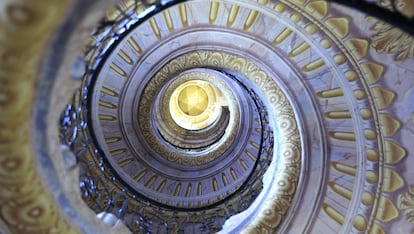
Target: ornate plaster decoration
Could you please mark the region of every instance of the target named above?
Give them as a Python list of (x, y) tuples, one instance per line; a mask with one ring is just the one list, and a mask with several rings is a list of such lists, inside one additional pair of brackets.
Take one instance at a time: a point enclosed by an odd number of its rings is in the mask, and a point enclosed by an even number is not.
[[(49, 33), (56, 27), (67, 3), (66, 1), (62, 1), (50, 3), (51, 1), (31, 2), (15, 1), (2, 4), (0, 41), (1, 45), (0, 74), (1, 97), (0, 106), (1, 112), (0, 123), (1, 127), (0, 140), (0, 215), (2, 220), (0, 230), (15, 233), (35, 233), (58, 232), (76, 233), (78, 229), (70, 224), (68, 220), (63, 214), (49, 192), (46, 184), (39, 173), (35, 163), (31, 133), (32, 129), (31, 122), (31, 106), (35, 92), (34, 88), (40, 59), (39, 55), (46, 46)], [(29, 37), (34, 39), (29, 45), (25, 39)]]
[(374, 23), (372, 31), (376, 33), (372, 38), (371, 47), (375, 49), (377, 52), (381, 53), (385, 52), (386, 53), (395, 55), (395, 61), (402, 61), (413, 57), (414, 53), (414, 41), (413, 37), (406, 33), (385, 23), (369, 17), (369, 21)]
[(414, 187), (412, 186), (410, 186), (408, 187), (409, 191), (403, 194), (400, 194), (398, 198), (398, 209), (402, 210), (405, 216), (406, 215), (407, 216), (407, 220), (412, 223), (414, 223)]

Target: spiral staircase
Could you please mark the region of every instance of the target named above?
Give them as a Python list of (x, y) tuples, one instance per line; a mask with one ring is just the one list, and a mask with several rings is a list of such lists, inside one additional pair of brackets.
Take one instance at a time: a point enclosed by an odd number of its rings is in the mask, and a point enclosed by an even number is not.
[(172, 0), (66, 1), (2, 1), (0, 8), (0, 233), (373, 233), (414, 233), (414, 41), (410, 24), (414, 15), (414, 2), (409, 0), (389, 1), (354, 1), (354, 5), (340, 1), (306, 0), (208, 0), (176, 1)]

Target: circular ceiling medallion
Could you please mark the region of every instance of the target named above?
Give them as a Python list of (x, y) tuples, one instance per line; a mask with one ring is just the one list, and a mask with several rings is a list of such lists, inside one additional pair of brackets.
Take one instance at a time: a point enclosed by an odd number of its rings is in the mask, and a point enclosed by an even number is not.
[[(137, 215), (145, 215), (151, 217), (152, 222), (161, 224), (172, 218), (171, 214), (177, 214), (177, 222), (183, 223), (188, 214), (198, 214), (191, 224), (183, 225), (185, 231), (205, 225), (203, 220), (208, 219), (214, 224), (212, 230), (220, 230), (228, 218), (249, 209), (253, 213), (265, 212), (260, 204), (271, 198), (276, 202), (286, 201), (288, 205), (293, 201), (301, 165), (301, 146), (296, 117), (292, 105), (287, 97), (277, 71), (266, 64), (263, 56), (257, 53), (247, 56), (240, 46), (225, 46), (208, 36), (213, 33), (230, 41), (235, 37), (242, 44), (253, 42), (250, 36), (224, 30), (219, 27), (212, 29), (205, 28), (196, 23), (169, 31), (169, 35), (160, 41), (154, 23), (155, 18), (151, 18), (124, 32), (123, 39), (112, 44), (100, 66), (99, 71), (85, 75), (81, 96), (86, 95), (90, 101), (82, 115), (91, 123), (83, 134), (94, 141), (92, 153), (82, 159), (81, 176), (85, 190), (90, 194), (97, 193), (86, 186), (89, 181), (98, 179), (89, 174), (97, 169), (112, 181), (110, 190), (126, 191), (124, 198), (135, 207), (144, 207), (149, 203), (153, 209), (145, 209), (144, 213), (130, 210), (125, 213), (125, 221)], [(155, 37), (150, 37), (146, 48), (135, 36), (152, 32)], [(91, 205), (98, 194), (85, 197), (86, 202)], [(179, 9), (190, 6), (182, 3), (168, 10)], [(275, 177), (275, 183), (265, 183), (265, 177)], [(203, 7), (203, 3), (194, 2), (193, 7)], [(126, 225), (134, 231), (136, 227), (127, 221)], [(180, 45), (172, 51), (168, 49), (172, 44)], [(288, 206), (278, 212), (286, 215)], [(104, 207), (95, 209), (98, 214)], [(280, 68), (288, 65), (282, 61)], [(165, 215), (157, 215), (161, 210)], [(287, 189), (292, 192), (284, 194)]]
[[(206, 81), (195, 79), (190, 79), (177, 87), (173, 92), (170, 98), (169, 105), (169, 113), (176, 124), (185, 129), (192, 130), (201, 130), (211, 125), (219, 116), (221, 108), (218, 98), (220, 98), (220, 91), (212, 84)], [(191, 77), (204, 75), (200, 72), (193, 72), (180, 76), (178, 79), (182, 78), (185, 79), (187, 75)]]
[[(96, 71), (85, 76), (82, 95), (90, 99), (87, 115), (91, 122), (91, 127), (85, 134), (95, 136), (98, 155), (91, 154), (90, 160), (108, 167), (109, 179), (113, 175), (115, 187), (127, 187), (142, 197), (135, 202), (148, 201), (161, 209), (183, 209), (182, 215), (189, 211), (206, 212), (206, 217), (223, 210), (223, 215), (214, 219), (214, 231), (224, 227), (227, 231), (254, 230), (271, 231), (288, 228), (288, 220), (294, 222), (316, 216), (341, 225), (346, 217), (357, 217), (342, 228), (346, 230), (365, 230), (378, 229), (377, 216), (367, 215), (378, 211), (377, 206), (389, 202), (385, 198), (373, 196), (383, 189), (379, 182), (383, 173), (393, 173), (372, 160), (365, 161), (392, 144), (384, 138), (377, 122), (391, 119), (388, 114), (377, 112), (389, 106), (386, 101), (394, 95), (376, 84), (383, 70), (380, 65), (365, 57), (365, 40), (349, 36), (349, 19), (331, 17), (323, 10), (329, 7), (325, 3), (259, 2), (229, 1), (195, 1), (173, 5), (124, 30), (120, 39), (97, 48), (109, 48)], [(212, 100), (207, 88), (192, 85), (192, 98), (179, 103), (191, 95), (189, 89), (182, 93), (180, 85), (192, 80), (206, 82), (222, 93), (214, 92), (217, 101)], [(344, 198), (351, 208), (345, 216), (332, 200)], [(156, 224), (164, 223), (168, 216), (154, 218)], [(103, 50), (95, 49), (89, 56), (99, 57)], [(358, 194), (353, 200), (345, 191), (355, 190)], [(322, 198), (316, 194), (326, 190), (333, 191)], [(316, 208), (306, 210), (299, 203), (304, 203)], [(301, 210), (294, 218), (289, 210)], [(188, 228), (204, 224), (200, 219)], [(346, 183), (341, 183), (341, 174), (346, 176)], [(243, 205), (235, 205), (244, 195)], [(227, 213), (228, 207), (239, 207)], [(119, 21), (118, 29), (122, 27), (124, 21)], [(343, 155), (355, 155), (345, 160)], [(315, 221), (316, 226), (325, 224)], [(359, 184), (357, 189), (350, 184)], [(156, 217), (149, 211), (148, 216)]]
[[(1, 117), (0, 150), (0, 232), (25, 233), (73, 233), (73, 222), (84, 233), (98, 233), (99, 219), (110, 226), (105, 231), (143, 233), (295, 233), (386, 233), (398, 230), (407, 233), (413, 230), (414, 189), (412, 172), (413, 104), (413, 37), (377, 19), (332, 3), (316, 0), (266, 0), (122, 1), (106, 12), (105, 18), (98, 25), (92, 20), (107, 4), (73, 1), (74, 7), (54, 34), (49, 32), (65, 8), (64, 2), (45, 5), (18, 0), (3, 3), (0, 37), (3, 45), (0, 55), (0, 80), (5, 81), (0, 89), (0, 105), (7, 113)], [(70, 66), (79, 51), (73, 52), (82, 43), (73, 32), (84, 32), (91, 24), (96, 29), (83, 49), (84, 55), (71, 71)], [(390, 3), (395, 11), (408, 15), (412, 6), (406, 0), (404, 4)], [(58, 119), (62, 104), (76, 87), (75, 94)], [(42, 66), (36, 64), (40, 57), (46, 58)], [(390, 8), (388, 2), (376, 3)], [(36, 38), (29, 44), (27, 38)]]
[(206, 110), (209, 102), (209, 98), (203, 86), (206, 88), (210, 88), (209, 85), (198, 84), (190, 81), (185, 83), (177, 88), (178, 92), (178, 98), (174, 101), (178, 102), (178, 106), (180, 111), (187, 115), (192, 116), (198, 116)]

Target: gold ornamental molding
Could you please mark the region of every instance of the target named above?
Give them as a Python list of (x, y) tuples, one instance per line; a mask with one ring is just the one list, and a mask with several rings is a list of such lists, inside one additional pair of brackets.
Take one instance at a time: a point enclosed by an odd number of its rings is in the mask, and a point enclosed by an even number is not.
[[(230, 144), (236, 139), (236, 134), (240, 127), (239, 122), (241, 115), (235, 96), (226, 84), (217, 77), (217, 74), (204, 73), (199, 79), (205, 82), (210, 81), (215, 83), (217, 89), (221, 91), (230, 104), (229, 107), (231, 115), (229, 120), (227, 133), (223, 137), (224, 143), (212, 152), (204, 156), (196, 157), (191, 157), (180, 155), (180, 153), (172, 152), (158, 140), (155, 133), (150, 127), (150, 123), (151, 117), (147, 110), (151, 109), (151, 106), (157, 92), (161, 89), (162, 85), (168, 81), (175, 72), (180, 72), (203, 66), (210, 66), (213, 64), (202, 58), (207, 58), (209, 52), (200, 51), (200, 53), (191, 53), (180, 56), (167, 63), (164, 67), (160, 69), (148, 83), (143, 91), (142, 99), (140, 101), (138, 113), (144, 113), (138, 116), (140, 128), (146, 136), (146, 140), (151, 147), (158, 153), (167, 160), (182, 165), (191, 166), (202, 165), (212, 161), (217, 158), (225, 152)], [(167, 124), (172, 125), (175, 121), (173, 114), (168, 114), (170, 106), (165, 104), (161, 104), (163, 113), (165, 113), (164, 117)], [(180, 79), (171, 84), (172, 89), (167, 89), (165, 93), (165, 98), (173, 97), (173, 91), (179, 88)], [(182, 80), (188, 82), (192, 81), (192, 75), (187, 73), (183, 75)], [(209, 117), (209, 112), (204, 112), (199, 117), (204, 114), (204, 118)], [(213, 113), (213, 117), (219, 115), (218, 110), (215, 111), (218, 113)], [(225, 64), (215, 64), (215, 66), (221, 67)], [(211, 123), (216, 117), (212, 119), (205, 120)], [(186, 124), (192, 124), (188, 119)], [(205, 125), (205, 121), (200, 123)], [(222, 56), (220, 53), (215, 55)]]
[[(395, 61), (400, 62), (409, 59), (413, 58), (414, 54), (414, 38), (410, 35), (386, 23), (372, 17), (367, 17), (368, 22), (375, 24), (371, 27), (371, 31), (375, 32), (371, 39), (371, 47), (375, 49), (377, 52), (390, 54), (394, 56)], [(414, 5), (414, 1), (411, 1), (413, 6)]]
[(38, 68), (46, 44), (55, 28), (59, 26), (65, 9), (69, 6), (69, 1), (55, 1), (51, 0), (31, 1), (14, 1), (3, 1), (0, 17), (0, 106), (1, 113), (0, 121), (0, 224), (4, 224), (6, 229), (12, 233), (79, 233), (78, 229), (70, 224), (61, 211), (42, 180), (39, 173), (40, 168), (36, 165), (32, 138), (31, 113)]
[(397, 204), (399, 210), (400, 209), (406, 217), (409, 222), (414, 223), (414, 186), (411, 185), (407, 187), (409, 191), (398, 196), (398, 200)]

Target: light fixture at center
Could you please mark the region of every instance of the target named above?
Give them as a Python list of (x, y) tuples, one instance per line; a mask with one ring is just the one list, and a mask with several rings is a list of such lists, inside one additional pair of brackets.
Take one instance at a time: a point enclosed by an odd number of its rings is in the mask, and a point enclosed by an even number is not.
[[(194, 79), (185, 82), (178, 86), (173, 92), (169, 101), (169, 109), (172, 119), (181, 127), (188, 130), (200, 130), (209, 126), (217, 119), (220, 113), (220, 104), (218, 101), (220, 93), (218, 89), (214, 85), (207, 81)], [(191, 74), (194, 75), (203, 75), (201, 74)]]
[(190, 85), (182, 89), (178, 97), (178, 106), (182, 112), (183, 112), (187, 115), (193, 116), (197, 116), (203, 113), (207, 108), (209, 99), (207, 94), (201, 86), (197, 85)]

